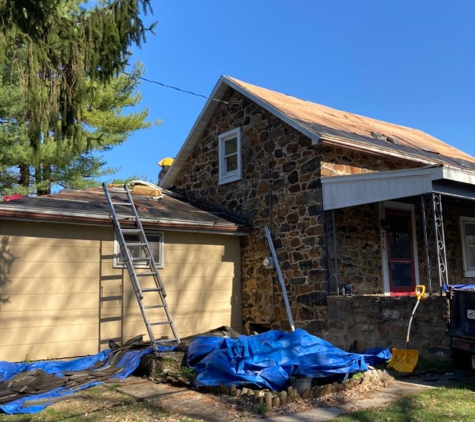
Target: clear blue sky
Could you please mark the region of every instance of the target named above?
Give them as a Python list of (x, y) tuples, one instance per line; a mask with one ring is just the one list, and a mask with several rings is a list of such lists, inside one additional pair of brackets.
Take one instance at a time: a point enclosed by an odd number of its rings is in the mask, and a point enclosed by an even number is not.
[[(144, 62), (147, 78), (205, 95), (209, 95), (222, 74), (320, 104), (422, 130), (470, 154), (475, 155), (475, 1), (407, 0), (389, 1), (373, 0), (233, 0), (154, 0), (154, 15), (145, 19), (158, 21), (154, 35), (150, 35), (141, 49), (135, 48), (133, 59)], [(122, 167), (115, 177), (144, 176), (153, 181), (157, 180), (159, 159), (176, 155), (207, 100), (149, 83), (142, 82), (143, 105), (150, 108), (150, 118), (163, 120), (161, 125), (135, 134), (124, 144), (106, 153), (104, 157), (110, 167)]]

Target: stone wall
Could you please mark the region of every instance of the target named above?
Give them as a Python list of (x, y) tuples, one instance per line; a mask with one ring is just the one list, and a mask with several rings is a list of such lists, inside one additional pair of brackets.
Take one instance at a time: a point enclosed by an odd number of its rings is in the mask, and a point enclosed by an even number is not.
[[(406, 338), (408, 323), (416, 302), (416, 297), (334, 296), (328, 296), (328, 311), (329, 327), (328, 340), (346, 350), (357, 341), (356, 349), (360, 352), (367, 348), (380, 347), (392, 347), (406, 349)], [(450, 353), (450, 340), (446, 333), (447, 327), (449, 307), (447, 298), (439, 296), (426, 297), (422, 298), (413, 318), (410, 333), (409, 349), (414, 349), (427, 357), (447, 357)]]
[[(266, 225), (270, 227), (286, 285), (295, 325), (333, 342), (340, 347), (348, 347), (355, 339), (368, 346), (399, 344), (399, 336), (407, 325), (410, 305), (415, 298), (395, 298), (367, 296), (383, 293), (381, 251), (379, 224), (379, 205), (373, 204), (335, 211), (338, 246), (338, 265), (339, 283), (352, 283), (354, 295), (351, 299), (328, 295), (328, 279), (327, 256), (320, 177), (407, 168), (407, 162), (369, 156), (363, 153), (312, 144), (311, 140), (230, 88), (219, 105), (202, 133), (192, 152), (175, 181), (175, 189), (230, 210), (250, 219), (253, 227), (251, 235), (242, 239), (242, 286), (243, 322), (245, 327), (289, 329), (283, 298), (276, 271), (263, 268), (263, 259), (271, 254), (263, 231)], [(236, 127), (241, 127), (242, 139), (242, 180), (219, 186), (218, 161), (218, 135)], [(424, 282), (425, 262), (421, 209), (416, 199), (415, 208), (421, 281)], [(453, 249), (448, 253), (449, 265), (461, 269), (459, 230), (446, 236)], [(435, 322), (430, 318), (440, 318), (438, 298), (430, 298), (421, 309), (431, 303), (437, 304), (427, 308), (427, 312), (435, 312), (429, 319), (419, 318), (420, 331), (430, 333)], [(443, 320), (438, 319), (435, 339), (445, 344), (442, 331)], [(459, 221), (448, 211), (450, 218), (450, 231)], [(384, 328), (387, 321), (394, 322), (394, 328)], [(372, 311), (365, 317), (365, 311), (375, 308), (378, 312)]]
[[(321, 186), (319, 181), (321, 156), (318, 147), (313, 145), (310, 139), (265, 111), (231, 89), (225, 99), (229, 104), (221, 103), (206, 127), (175, 183), (175, 188), (252, 219), (253, 230), (250, 236), (242, 239), (242, 295), (244, 323), (262, 324), (274, 328), (288, 328), (280, 286), (275, 271), (263, 268), (263, 259), (271, 255), (263, 229), (266, 225), (270, 227), (288, 291), (294, 317), (298, 325), (316, 333), (326, 321), (326, 262), (324, 230), (322, 223), (322, 201)], [(242, 141), (242, 180), (222, 185), (218, 185), (218, 135), (236, 127), (241, 127)], [(271, 126), (271, 138), (269, 142), (269, 119)]]

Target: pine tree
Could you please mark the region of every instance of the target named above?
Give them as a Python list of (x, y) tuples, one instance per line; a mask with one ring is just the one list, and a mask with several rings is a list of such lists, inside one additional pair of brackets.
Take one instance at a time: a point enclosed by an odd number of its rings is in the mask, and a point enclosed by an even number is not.
[(104, 164), (97, 152), (104, 151), (124, 141), (131, 132), (149, 126), (145, 121), (147, 111), (124, 116), (121, 108), (138, 104), (140, 96), (135, 92), (142, 69), (136, 68), (132, 77), (121, 73), (128, 64), (130, 53), (129, 48), (144, 41), (147, 30), (140, 18), (140, 12), (151, 12), (150, 0), (103, 0), (92, 6), (90, 2), (78, 0), (0, 0), (0, 188), (5, 193), (12, 189), (41, 194), (49, 193), (53, 184), (70, 187), (86, 186), (86, 180), (104, 172)]

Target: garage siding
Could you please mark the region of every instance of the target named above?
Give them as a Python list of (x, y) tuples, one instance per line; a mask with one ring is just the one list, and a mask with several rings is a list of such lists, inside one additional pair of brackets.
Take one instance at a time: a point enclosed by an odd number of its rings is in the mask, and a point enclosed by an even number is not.
[[(15, 361), (70, 357), (96, 353), (107, 346), (109, 339), (124, 341), (146, 331), (126, 270), (113, 267), (113, 229), (75, 225), (0, 221), (0, 360)], [(240, 331), (241, 326), (240, 273), (240, 243), (238, 237), (221, 235), (177, 232), (164, 232), (164, 265), (160, 272), (168, 294), (167, 300), (179, 334), (183, 337), (227, 324)], [(157, 338), (171, 334), (167, 328), (157, 327), (155, 334)], [(165, 319), (163, 313), (149, 318), (154, 321)]]

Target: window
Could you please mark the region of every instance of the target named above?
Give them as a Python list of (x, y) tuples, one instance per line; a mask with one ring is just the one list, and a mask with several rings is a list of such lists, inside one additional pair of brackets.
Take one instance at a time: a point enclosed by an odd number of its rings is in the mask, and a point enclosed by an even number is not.
[[(152, 232), (148, 233), (145, 233), (156, 264), (158, 268), (163, 268), (163, 241), (164, 235), (160, 232)], [(115, 238), (114, 245), (114, 267), (119, 268), (124, 268), (124, 263), (123, 256), (120, 250), (119, 242)], [(133, 247), (129, 249), (133, 258), (138, 258), (145, 257), (145, 248), (141, 247)], [(124, 237), (127, 242), (138, 242), (138, 236), (125, 234)], [(135, 262), (135, 268), (148, 268), (148, 264), (145, 262)]]
[(475, 277), (475, 218), (465, 217), (460, 217), (460, 223), (462, 244), (463, 258), (463, 263), (464, 277)]
[(225, 133), (219, 136), (219, 184), (223, 184), (242, 179), (241, 162), (241, 132), (240, 128), (236, 128)]

